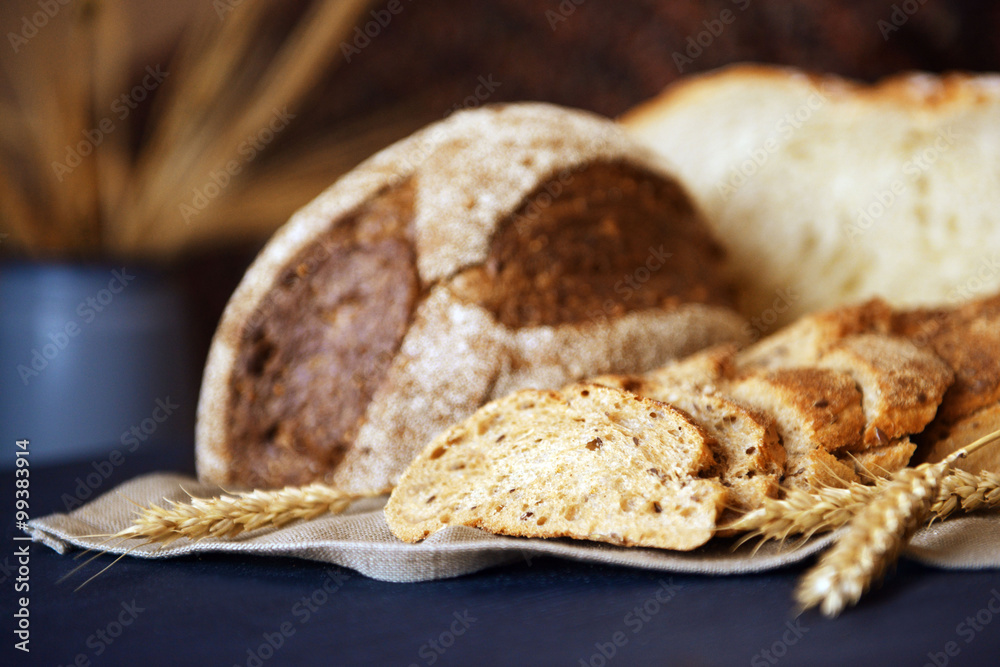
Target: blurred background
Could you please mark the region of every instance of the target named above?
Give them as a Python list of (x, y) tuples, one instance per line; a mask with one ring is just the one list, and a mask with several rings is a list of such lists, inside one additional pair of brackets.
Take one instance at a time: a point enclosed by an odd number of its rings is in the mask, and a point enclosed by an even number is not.
[(0, 424), (4, 452), (18, 438), (33, 438), (41, 460), (104, 456), (115, 448), (125, 455), (162, 445), (192, 449), (194, 413), (200, 374), (210, 339), (226, 301), (260, 246), (288, 217), (347, 170), (383, 146), (457, 110), (505, 101), (542, 100), (616, 116), (686, 75), (746, 60), (789, 65), (870, 81), (905, 70), (1000, 70), (1000, 4), (981, 0), (896, 1), (722, 0), (693, 1), (499, 0), (472, 3), (455, 0), (129, 0), (6, 0), (0, 12), (5, 44), (0, 45)]

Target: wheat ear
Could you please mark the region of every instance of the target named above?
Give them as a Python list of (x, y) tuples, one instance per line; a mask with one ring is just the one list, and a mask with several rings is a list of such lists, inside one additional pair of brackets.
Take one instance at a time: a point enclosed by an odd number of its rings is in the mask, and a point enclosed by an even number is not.
[(932, 507), (933, 520), (944, 519), (959, 509), (966, 511), (1000, 508), (1000, 474), (984, 470), (977, 475), (961, 470), (954, 470), (942, 480), (937, 500)]
[(863, 509), (849, 521), (845, 533), (801, 580), (794, 596), (803, 610), (817, 605), (825, 616), (837, 616), (846, 606), (855, 604), (894, 562), (915, 531), (929, 518), (943, 479), (956, 460), (1000, 439), (1000, 432), (994, 432), (957, 451), (938, 463), (903, 469), (895, 474)]
[(113, 535), (111, 539), (144, 539), (148, 543), (169, 544), (181, 538), (196, 540), (212, 537), (219, 538), (232, 538), (242, 533), (266, 527), (279, 527), (294, 521), (311, 519), (326, 514), (339, 514), (356, 500), (381, 495), (385, 492), (348, 493), (322, 483), (314, 483), (301, 487), (291, 487), (270, 491), (259, 490), (222, 495), (214, 498), (193, 498), (189, 504), (169, 500), (168, 508), (153, 504), (141, 509), (131, 525)]
[[(878, 477), (875, 486), (854, 482), (845, 487), (823, 487), (809, 491), (801, 489), (789, 489), (783, 499), (767, 498), (760, 507), (745, 514), (725, 528), (747, 533), (740, 543), (758, 536), (761, 544), (771, 540), (785, 540), (792, 535), (811, 535), (835, 530), (845, 524), (864, 507), (890, 482)], [(935, 500), (931, 507), (931, 521), (945, 519), (958, 510), (971, 511), (1000, 508), (1000, 475), (985, 470), (976, 475), (962, 470), (952, 470), (943, 477)]]

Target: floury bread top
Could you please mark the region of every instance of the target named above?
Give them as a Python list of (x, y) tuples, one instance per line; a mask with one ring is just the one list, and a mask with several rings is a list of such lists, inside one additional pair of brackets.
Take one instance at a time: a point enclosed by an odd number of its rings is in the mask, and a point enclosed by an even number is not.
[(199, 406), (197, 444), (199, 476), (229, 486), (279, 486), (326, 479), (347, 490), (381, 489), (394, 482), (413, 457), (434, 435), (491, 400), (523, 387), (553, 388), (588, 375), (646, 370), (710, 344), (740, 338), (744, 323), (729, 307), (733, 290), (725, 277), (722, 252), (687, 195), (651, 153), (633, 143), (616, 124), (593, 115), (542, 104), (516, 104), (455, 114), (382, 151), (341, 179), (278, 231), (245, 275), (227, 307), (210, 351)]

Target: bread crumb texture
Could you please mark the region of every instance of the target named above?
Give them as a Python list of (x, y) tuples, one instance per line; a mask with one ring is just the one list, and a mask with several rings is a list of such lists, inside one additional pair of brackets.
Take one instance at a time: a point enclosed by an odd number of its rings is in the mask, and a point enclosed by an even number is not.
[(624, 117), (623, 124), (633, 136), (660, 153), (690, 190), (732, 258), (739, 284), (746, 288), (740, 299), (743, 313), (764, 323), (787, 323), (800, 314), (879, 295), (898, 307), (953, 302), (988, 294), (1000, 288), (998, 262), (1000, 194), (1000, 75), (906, 74), (869, 85), (777, 67), (740, 65), (682, 80)]

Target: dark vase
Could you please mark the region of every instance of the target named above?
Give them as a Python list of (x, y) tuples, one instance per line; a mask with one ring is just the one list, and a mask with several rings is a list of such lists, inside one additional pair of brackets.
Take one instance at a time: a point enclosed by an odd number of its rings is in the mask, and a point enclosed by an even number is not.
[(5, 452), (0, 467), (13, 467), (15, 441), (29, 439), (32, 463), (44, 465), (88, 458), (100, 462), (117, 450), (116, 460), (153, 453), (162, 446), (192, 452), (194, 415), (199, 381), (184, 297), (165, 271), (121, 265), (17, 262), (0, 265), (0, 434)]

